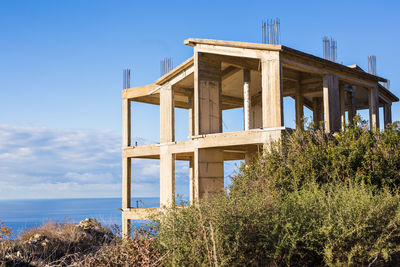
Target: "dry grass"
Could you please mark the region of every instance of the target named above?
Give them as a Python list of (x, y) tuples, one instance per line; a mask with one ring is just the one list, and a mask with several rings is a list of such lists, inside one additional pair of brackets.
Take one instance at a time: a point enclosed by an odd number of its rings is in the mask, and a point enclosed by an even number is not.
[(152, 247), (155, 237), (147, 231), (138, 232), (131, 240), (123, 240), (119, 237), (118, 232), (114, 234), (111, 230), (102, 226), (94, 221), (88, 221), (88, 225), (79, 225), (71, 223), (62, 223), (50, 222), (38, 227), (32, 228), (20, 234), (16, 240), (9, 240), (11, 233), (11, 229), (0, 224), (0, 266), (109, 266), (154, 266), (160, 264), (160, 256)]
[(81, 261), (82, 266), (155, 266), (161, 266), (163, 262), (165, 255), (163, 257), (154, 245), (157, 241), (155, 235), (148, 231), (140, 228), (133, 237), (127, 240), (120, 240), (117, 242), (109, 244), (103, 246), (96, 252), (86, 256), (84, 260)]
[(62, 224), (54, 222), (50, 222), (38, 227), (32, 228), (20, 234), (19, 239), (21, 241), (28, 241), (35, 237), (34, 236), (38, 234), (43, 236), (49, 239), (56, 239), (65, 242), (72, 243), (77, 242), (85, 238), (86, 233), (81, 229), (72, 223), (66, 223)]
[(6, 226), (0, 221), (0, 242), (1, 240), (5, 240), (9, 239), (12, 234), (11, 228), (10, 228)]

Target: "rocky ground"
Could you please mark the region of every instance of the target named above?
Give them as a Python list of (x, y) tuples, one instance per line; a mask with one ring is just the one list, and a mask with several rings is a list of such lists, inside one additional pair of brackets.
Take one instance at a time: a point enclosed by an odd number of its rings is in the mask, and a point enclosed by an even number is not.
[(0, 266), (68, 266), (73, 265), (77, 266), (86, 265), (90, 265), (90, 257), (95, 255), (100, 249), (106, 246), (116, 246), (121, 240), (109, 229), (101, 226), (95, 219), (88, 218), (80, 222), (79, 224), (67, 223), (62, 224), (58, 223), (48, 223), (42, 226), (31, 229), (23, 233), (16, 240), (4, 240), (0, 241)]

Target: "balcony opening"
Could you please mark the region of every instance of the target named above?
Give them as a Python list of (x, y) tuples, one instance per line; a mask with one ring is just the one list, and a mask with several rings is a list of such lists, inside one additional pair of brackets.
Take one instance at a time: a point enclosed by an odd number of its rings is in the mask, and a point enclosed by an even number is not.
[(377, 110), (379, 110), (379, 127), (382, 131), (383, 130), (385, 129), (384, 114), (384, 109), (385, 108), (381, 107)]
[(152, 144), (156, 144), (160, 142), (160, 106), (156, 105), (138, 102), (131, 101), (131, 146), (144, 145)]
[(186, 109), (180, 108), (176, 108), (175, 106), (174, 110), (175, 120), (175, 125), (174, 130), (175, 128), (175, 141), (183, 141), (188, 140), (189, 134), (189, 111)]
[(189, 160), (175, 160), (175, 202), (177, 206), (185, 206), (189, 205), (190, 201), (190, 162)]
[(291, 97), (284, 97), (283, 100), (283, 106), (284, 122), (284, 126), (288, 128), (295, 129), (296, 129), (296, 114), (295, 103), (295, 99)]
[(160, 160), (156, 159), (145, 159), (133, 158), (131, 161), (131, 168), (132, 172), (131, 179), (131, 197), (132, 195), (131, 204), (131, 208), (139, 208), (160, 207)]
[(244, 164), (244, 160), (225, 160), (224, 163), (224, 188), (228, 190), (228, 194), (229, 192), (229, 186), (232, 185), (232, 177), (236, 176), (239, 172), (240, 171), (240, 167)]
[(308, 127), (313, 121), (313, 110), (309, 108), (306, 106), (304, 106), (304, 123), (305, 129), (308, 129)]
[(357, 112), (357, 116), (358, 114), (363, 122), (368, 124), (369, 125), (370, 125), (369, 116), (369, 109), (358, 109)]
[(225, 110), (223, 110), (222, 115), (222, 132), (226, 132), (243, 131), (244, 127), (243, 109), (242, 107), (240, 108), (236, 108)]

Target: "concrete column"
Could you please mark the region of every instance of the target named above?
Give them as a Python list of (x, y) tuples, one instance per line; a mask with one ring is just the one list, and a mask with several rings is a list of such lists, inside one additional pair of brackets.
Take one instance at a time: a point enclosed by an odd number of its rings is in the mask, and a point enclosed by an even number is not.
[(260, 101), (255, 102), (253, 101), (251, 102), (250, 117), (251, 115), (250, 124), (252, 129), (261, 128), (262, 128), (262, 113), (261, 98), (260, 97)]
[(284, 126), (282, 90), (283, 89), (282, 82), (282, 69), (279, 52), (268, 51), (262, 54), (261, 64), (262, 86), (262, 128), (269, 128), (280, 127)]
[(125, 214), (123, 212), (122, 217), (122, 237), (125, 238), (129, 238), (131, 235), (131, 220), (126, 218)]
[(124, 98), (122, 101), (122, 147), (126, 147), (131, 145), (131, 101), (128, 99)]
[[(210, 54), (197, 52), (195, 47), (194, 60), (195, 69), (194, 74), (194, 101), (195, 135), (218, 133), (222, 133), (222, 110), (221, 93), (222, 89), (221, 72), (221, 62)], [(223, 149), (196, 149), (194, 153), (193, 167), (194, 169), (193, 189), (192, 198), (196, 200), (204, 198), (208, 198), (215, 194), (224, 188), (223, 157)]]
[(345, 95), (344, 84), (342, 83), (340, 83), (339, 88), (340, 112), (341, 128), (343, 131), (346, 123), (345, 120)]
[(379, 115), (378, 96), (378, 87), (374, 87), (369, 89), (369, 105), (370, 125), (370, 130), (379, 130)]
[(339, 89), (339, 85), (338, 78), (332, 74), (328, 74), (323, 76), (323, 91), (324, 113), (324, 120), (325, 132), (330, 133), (336, 132), (340, 130), (341, 126), (340, 119), (340, 108)]
[(188, 97), (189, 109), (189, 138), (193, 136), (194, 134), (194, 110), (193, 105), (194, 107), (193, 95), (192, 95)]
[(195, 199), (209, 199), (216, 194), (224, 190), (224, 169), (223, 150), (216, 148), (205, 148), (203, 149), (196, 149), (194, 155), (195, 168), (194, 172), (195, 176), (195, 185), (194, 187), (195, 191), (194, 195)]
[(356, 86), (352, 86), (351, 88), (351, 92), (348, 92), (348, 118), (349, 124), (352, 124), (354, 120), (354, 116), (356, 115), (356, 110), (355, 95), (357, 87)]
[(175, 140), (174, 129), (174, 95), (172, 86), (168, 85), (161, 88), (160, 97), (160, 144), (161, 142), (160, 151), (160, 206), (165, 206), (170, 207), (175, 204), (175, 160), (172, 153), (169, 151), (167, 143), (173, 142)]
[(194, 172), (194, 157), (192, 156), (189, 161), (189, 172), (190, 190), (190, 204), (192, 204), (194, 203), (195, 195), (195, 189)]
[(250, 79), (251, 81), (250, 74), (250, 70), (248, 69), (244, 69), (243, 72), (243, 77), (244, 83), (243, 87), (244, 99), (244, 130), (246, 130), (246, 131), (250, 129), (250, 110), (251, 104), (250, 85)]
[(322, 120), (323, 122), (323, 99), (320, 97), (314, 97), (313, 100), (313, 119), (315, 127), (317, 127)]
[(168, 150), (168, 146), (161, 146), (160, 149), (160, 206), (164, 206), (171, 207), (175, 204), (175, 159), (173, 154)]
[(301, 130), (304, 130), (304, 107), (303, 109), (304, 102), (304, 98), (302, 94), (302, 89), (299, 83), (298, 83), (296, 87), (295, 103), (296, 117), (296, 127)]
[(171, 142), (175, 141), (174, 116), (174, 98), (173, 89), (171, 85), (166, 85), (161, 88), (160, 97), (160, 143)]
[(245, 156), (245, 165), (247, 165), (251, 163), (253, 159), (257, 156), (257, 152), (253, 151), (250, 151), (246, 153)]
[(221, 62), (209, 54), (197, 52), (195, 49), (194, 58), (194, 64), (195, 68), (194, 79), (194, 90), (195, 124), (195, 135), (215, 133), (222, 133), (222, 113), (221, 92), (222, 88), (221, 75)]
[(392, 115), (391, 108), (392, 104), (390, 103), (386, 103), (384, 106), (384, 123), (385, 127), (388, 125), (392, 123)]
[[(126, 210), (131, 208), (131, 159), (124, 156), (123, 155), (122, 162), (122, 208), (123, 212)], [(124, 236), (129, 236), (130, 234), (130, 220), (125, 219), (123, 215), (122, 217), (122, 232)]]
[[(122, 211), (123, 209), (122, 218), (122, 233), (124, 237), (130, 236), (130, 220), (125, 218), (124, 211), (131, 208), (131, 159), (127, 157), (123, 154), (122, 157)], [(123, 149), (131, 145), (131, 103), (129, 99), (123, 98), (122, 103), (122, 147)]]

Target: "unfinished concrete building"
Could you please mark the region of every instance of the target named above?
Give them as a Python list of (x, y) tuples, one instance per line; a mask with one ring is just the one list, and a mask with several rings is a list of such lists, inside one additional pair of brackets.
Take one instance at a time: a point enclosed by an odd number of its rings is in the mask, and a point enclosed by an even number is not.
[[(210, 197), (224, 188), (224, 161), (233, 160), (249, 160), (271, 141), (279, 138), (289, 129), (284, 125), (283, 98), (288, 97), (295, 99), (295, 114), (297, 127), (303, 128), (304, 106), (312, 111), (314, 123), (323, 122), (325, 132), (339, 131), (346, 120), (351, 122), (358, 109), (369, 109), (369, 122), (371, 129), (379, 129), (379, 107), (383, 110), (384, 125), (392, 123), (391, 108), (392, 102), (399, 101), (396, 96), (379, 83), (387, 80), (365, 72), (356, 65), (346, 66), (281, 45), (273, 45), (254, 43), (202, 39), (187, 39), (184, 43), (194, 48), (194, 56), (161, 77), (153, 84), (123, 90), (123, 138), (122, 177), (123, 181), (122, 210), (123, 234), (129, 233), (129, 220), (144, 219), (158, 208), (132, 208), (131, 203), (131, 159), (136, 158), (160, 159), (160, 206), (174, 206), (175, 192), (175, 160), (184, 160), (190, 162), (190, 201)], [(134, 146), (131, 142), (131, 110), (130, 106), (132, 101), (143, 102), (160, 106), (160, 143), (148, 145)], [(244, 116), (244, 131), (222, 132), (222, 110), (243, 108)], [(188, 109), (189, 133), (188, 139), (184, 141), (175, 141), (174, 107)]]

